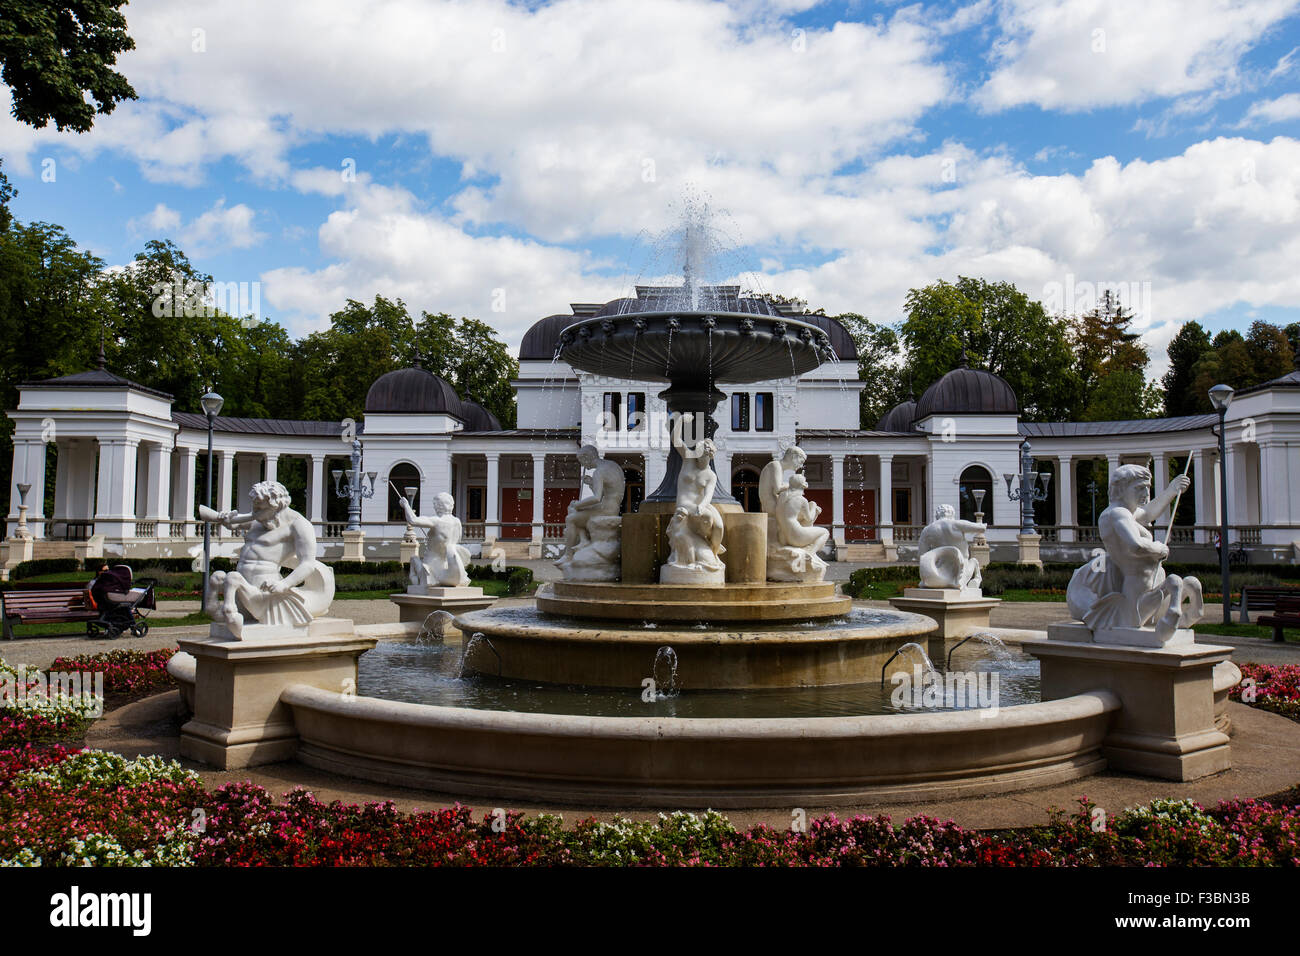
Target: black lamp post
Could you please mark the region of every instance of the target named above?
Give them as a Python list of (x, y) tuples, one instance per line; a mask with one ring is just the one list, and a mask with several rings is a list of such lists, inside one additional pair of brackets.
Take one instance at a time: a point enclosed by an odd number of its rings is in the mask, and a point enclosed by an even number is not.
[[(205, 505), (212, 509), (213, 491), (213, 444), (214, 420), (223, 406), (224, 399), (212, 390), (201, 396), (200, 402), (206, 417), (207, 425), (206, 493)], [(211, 524), (205, 521), (203, 525), (203, 559), (202, 608), (206, 610), (208, 604), (211, 551)]]
[(1018, 488), (1013, 489), (1012, 484), (1017, 476), (1009, 473), (1004, 473), (1009, 500), (1021, 502), (1021, 534), (1033, 534), (1035, 530), (1034, 504), (1047, 498), (1051, 475), (1050, 471), (1039, 473), (1034, 470), (1030, 443), (1026, 440), (1021, 443), (1021, 465)]
[(1223, 624), (1231, 624), (1230, 613), (1229, 526), (1226, 458), (1227, 447), (1226, 438), (1226, 414), (1233, 398), (1234, 390), (1230, 387), (1219, 383), (1208, 391), (1212, 405), (1219, 415), (1219, 432), (1220, 506), (1221, 510), (1220, 531), (1220, 548), (1221, 586), (1223, 609)]
[[(349, 504), (347, 531), (360, 531), (361, 501), (374, 496), (377, 473), (373, 471), (363, 474), (361, 470), (362, 452), (360, 439), (354, 439), (352, 443), (351, 470), (345, 474), (342, 469), (333, 469), (331, 473), (335, 481), (337, 496), (348, 500)], [(366, 487), (365, 478), (369, 478), (369, 488)]]

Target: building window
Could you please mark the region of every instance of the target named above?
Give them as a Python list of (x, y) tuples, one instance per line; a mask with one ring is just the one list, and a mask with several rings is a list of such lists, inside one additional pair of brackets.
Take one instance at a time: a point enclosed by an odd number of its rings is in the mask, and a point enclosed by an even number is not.
[(732, 398), (732, 417), (731, 428), (733, 432), (750, 431), (749, 393), (733, 393)]
[(774, 408), (773, 393), (767, 392), (755, 393), (754, 411), (755, 431), (770, 432), (774, 430)]
[(959, 518), (968, 521), (975, 521), (975, 514), (979, 511), (983, 516), (981, 520), (986, 524), (992, 525), (994, 521), (994, 489), (991, 474), (980, 465), (971, 465), (961, 472), (959, 490)]
[(646, 427), (646, 400), (645, 393), (633, 392), (627, 394), (627, 421), (629, 430), (638, 430)]
[(620, 431), (622, 418), (622, 393), (616, 392), (604, 393), (603, 411), (604, 415), (602, 425), (605, 431), (610, 432)]
[(405, 522), (405, 515), (400, 505), (399, 494), (405, 495), (405, 488), (412, 487), (416, 489), (415, 494), (411, 501), (412, 508), (419, 514), (419, 497), (420, 480), (419, 473), (414, 465), (407, 463), (400, 463), (392, 467), (388, 479), (388, 521)]

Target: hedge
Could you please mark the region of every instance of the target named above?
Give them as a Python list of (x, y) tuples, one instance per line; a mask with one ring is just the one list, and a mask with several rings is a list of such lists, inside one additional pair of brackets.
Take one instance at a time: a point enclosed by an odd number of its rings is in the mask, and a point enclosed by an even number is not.
[(10, 573), (10, 578), (15, 580), (48, 574), (77, 572), (81, 570), (81, 563), (75, 558), (48, 558), (20, 562)]

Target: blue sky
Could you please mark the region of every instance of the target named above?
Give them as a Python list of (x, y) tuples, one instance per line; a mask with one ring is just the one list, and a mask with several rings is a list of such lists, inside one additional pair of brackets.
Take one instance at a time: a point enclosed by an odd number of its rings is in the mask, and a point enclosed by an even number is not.
[(1300, 0), (1012, 0), (930, 4), (816, 3), (805, 0), (571, 0), (526, 4), (422, 0), (134, 1), (124, 8), (137, 48), (119, 62), (140, 95), (80, 137), (0, 120), (0, 148), (20, 219), (55, 221), (113, 266), (127, 262), (150, 238), (169, 237), (218, 280), (260, 282), (262, 311), (298, 335), (319, 327), (348, 297), (398, 296), (417, 309), (472, 315), (495, 324), (513, 348), (530, 323), (575, 301), (602, 300), (676, 268), (661, 238), (678, 221), (687, 198), (709, 205), (728, 252), (710, 276), (804, 297), (813, 305), (898, 322), (908, 288), (960, 274), (1010, 280), (1035, 298), (1055, 297), (1067, 311), (1088, 309), (1087, 290), (1120, 283), (1138, 312), (1158, 374), (1169, 337), (1189, 318), (1215, 329), (1300, 319)]

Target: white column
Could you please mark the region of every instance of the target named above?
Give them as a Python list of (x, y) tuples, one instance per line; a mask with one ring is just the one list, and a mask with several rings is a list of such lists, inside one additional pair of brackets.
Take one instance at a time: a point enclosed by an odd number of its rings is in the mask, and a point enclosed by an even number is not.
[(533, 495), (532, 516), (533, 525), (531, 538), (535, 542), (541, 541), (544, 537), (544, 523), (545, 519), (544, 504), (545, 482), (545, 454), (532, 454)]
[[(1193, 476), (1196, 507), (1196, 522), (1198, 526), (1218, 525), (1217, 458), (1214, 449), (1209, 448), (1196, 449)], [(1197, 530), (1195, 539), (1197, 543), (1206, 544), (1211, 540), (1209, 531)]]
[(500, 497), (499, 476), (500, 454), (494, 452), (485, 454), (486, 462), (485, 520), (485, 537), (495, 540), (500, 537), (499, 514), (499, 501)]
[(185, 522), (185, 534), (198, 533), (195, 529), (196, 507), (197, 448), (181, 446), (176, 449), (178, 468), (175, 487), (173, 491), (173, 503), (172, 516)]
[(1258, 453), (1258, 522), (1261, 528), (1261, 542), (1272, 543), (1263, 539), (1264, 529), (1274, 518), (1275, 503), (1276, 497), (1273, 492), (1275, 473), (1275, 459), (1279, 458), (1274, 453), (1274, 445), (1270, 442), (1261, 442), (1257, 445)]
[(151, 444), (147, 445), (145, 519), (158, 522), (158, 527), (156, 533), (157, 537), (169, 537), (168, 524), (170, 517), (171, 450), (159, 444)]
[(892, 525), (893, 521), (892, 508), (892, 465), (893, 455), (879, 455), (879, 500), (877, 504), (877, 521), (880, 526), (880, 539), (883, 544), (888, 544), (892, 542)]
[(836, 544), (841, 546), (846, 543), (846, 531), (844, 527), (844, 490), (845, 478), (844, 469), (846, 455), (837, 453), (831, 455), (832, 467), (833, 500), (832, 515), (833, 533)]
[[(32, 486), (27, 495), (28, 517), (29, 523), (44, 517), (45, 453), (45, 443), (38, 440), (21, 439), (13, 442), (13, 462), (11, 482), (11, 500), (9, 520), (9, 534), (16, 530), (20, 498), (17, 487), (21, 483), (28, 483)], [(29, 530), (37, 537), (43, 536), (43, 522), (29, 525)]]
[(662, 449), (652, 447), (646, 451), (643, 457), (646, 488), (646, 498), (656, 491), (664, 479), (666, 472), (666, 455)]
[(217, 473), (214, 477), (214, 499), (213, 508), (217, 511), (229, 510), (232, 506), (233, 490), (233, 474), (234, 452), (225, 450), (213, 452), (217, 463)]
[(1152, 498), (1162, 493), (1168, 484), (1168, 452), (1161, 451), (1153, 454), (1153, 483)]
[(261, 464), (258, 457), (247, 454), (235, 455), (237, 476), (235, 494), (235, 499), (232, 506), (235, 510), (247, 509), (250, 502), (250, 495), (253, 485), (260, 480)]
[(278, 480), (278, 454), (274, 453), (265, 454), (264, 481), (270, 482)]
[(75, 520), (86, 521), (92, 519), (95, 511), (95, 500), (97, 479), (96, 466), (96, 444), (93, 440), (79, 439), (69, 443), (70, 457), (68, 472), (69, 487), (67, 517)]
[[(69, 513), (69, 502), (72, 485), (72, 477), (71, 470), (74, 465), (73, 443), (64, 441), (57, 444), (54, 513), (49, 518), (66, 519)], [(52, 536), (53, 528), (47, 524), (46, 538)]]
[(1111, 454), (1107, 456), (1108, 468), (1106, 480), (1107, 488), (1109, 484), (1114, 474), (1120, 466), (1120, 456), (1117, 454)]
[(95, 518), (95, 533), (110, 539), (119, 539), (134, 536), (136, 520), (136, 504), (135, 499), (137, 472), (138, 440), (125, 438), (99, 439), (100, 461), (99, 459), (97, 506)]
[(1072, 457), (1068, 456), (1057, 456), (1056, 462), (1057, 466), (1056, 487), (1058, 506), (1058, 542), (1074, 541), (1075, 537), (1073, 526), (1076, 522), (1075, 515), (1075, 494), (1073, 486)]
[(718, 476), (718, 486), (723, 493), (730, 494), (731, 490), (732, 466), (731, 462), (732, 458), (731, 452), (719, 450), (714, 456), (714, 469)]
[(324, 455), (311, 454), (311, 464), (308, 493), (309, 503), (309, 519), (314, 525), (318, 535), (322, 534), (325, 514), (324, 495), (326, 486), (325, 459)]

